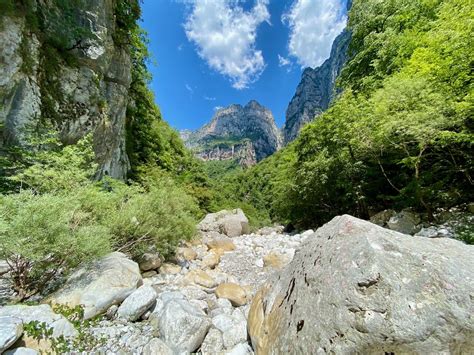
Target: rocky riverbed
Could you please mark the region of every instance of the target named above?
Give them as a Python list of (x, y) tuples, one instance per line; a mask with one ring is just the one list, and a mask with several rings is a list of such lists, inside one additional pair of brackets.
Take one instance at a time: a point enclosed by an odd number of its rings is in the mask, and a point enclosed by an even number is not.
[[(474, 322), (472, 318), (474, 290), (474, 265), (473, 248), (450, 238), (426, 238), (402, 234), (350, 216), (338, 217), (317, 231), (289, 234), (278, 226), (264, 228), (254, 233), (249, 232), (247, 219), (240, 209), (209, 215), (198, 225), (200, 236), (193, 241), (183, 243), (172, 260), (165, 261), (158, 253), (148, 253), (136, 262), (117, 252), (74, 272), (62, 288), (42, 301), (47, 304), (33, 306), (8, 306), (0, 308), (0, 352), (33, 354), (40, 350), (51, 350), (51, 341), (34, 339), (23, 330), (24, 326), (34, 320), (44, 322), (52, 331), (51, 337), (61, 338), (74, 345), (73, 339), (83, 339), (87, 353), (116, 354), (235, 354), (300, 353), (350, 353), (409, 352), (464, 353), (473, 349)], [(90, 326), (78, 330), (64, 317), (53, 312), (51, 307), (60, 304), (83, 305), (85, 318), (93, 320)], [(406, 227), (413, 216), (406, 214), (396, 215), (390, 212), (373, 221)]]

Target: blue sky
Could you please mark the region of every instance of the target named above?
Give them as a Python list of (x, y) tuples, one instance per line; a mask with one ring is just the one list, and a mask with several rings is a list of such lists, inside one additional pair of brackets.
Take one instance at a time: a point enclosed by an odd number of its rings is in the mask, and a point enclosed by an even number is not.
[(144, 0), (142, 8), (142, 27), (148, 32), (153, 62), (148, 66), (154, 77), (150, 85), (165, 120), (177, 129), (197, 129), (211, 119), (216, 108), (236, 103), (244, 105), (253, 98), (271, 110), (279, 127), (283, 125), (287, 106), (293, 95), (300, 80), (303, 67), (319, 65), (328, 57), (332, 41), (343, 29), (346, 21), (345, 0)]

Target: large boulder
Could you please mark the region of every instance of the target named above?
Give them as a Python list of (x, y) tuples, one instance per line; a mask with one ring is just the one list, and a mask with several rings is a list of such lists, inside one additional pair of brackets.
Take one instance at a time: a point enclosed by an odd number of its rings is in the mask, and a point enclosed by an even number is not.
[(240, 209), (235, 209), (230, 211), (228, 210), (223, 210), (216, 213), (207, 214), (203, 220), (198, 224), (198, 228), (203, 232), (216, 232), (224, 234), (230, 237), (236, 237), (245, 234), (249, 233), (249, 222), (243, 211)]
[(180, 298), (170, 294), (170, 298), (161, 296), (164, 304), (157, 313), (158, 327), (164, 341), (175, 353), (188, 353), (196, 351), (202, 343), (211, 325), (209, 318), (205, 314), (195, 307), (184, 298)]
[(135, 290), (131, 295), (127, 297), (117, 310), (117, 314), (118, 318), (124, 319), (130, 321), (135, 321), (143, 315), (147, 310), (151, 308), (156, 301), (157, 295), (155, 289), (151, 286), (144, 285)]
[(88, 319), (104, 312), (111, 306), (115, 304), (119, 304), (127, 298), (136, 288), (142, 284), (142, 279), (138, 264), (126, 257), (124, 253), (114, 252), (95, 262), (80, 268), (72, 274), (64, 286), (57, 292), (48, 298), (48, 301), (54, 304), (58, 304), (67, 305), (73, 307), (80, 305), (84, 306), (84, 317)]
[(258, 293), (252, 303), (249, 315), (249, 332), (254, 348), (258, 354), (283, 353), (314, 354), (327, 353), (344, 354), (417, 353), (421, 354), (448, 353), (466, 354), (474, 352), (474, 309), (473, 305), (474, 285), (474, 247), (449, 239), (430, 239), (413, 237), (389, 230), (350, 216), (345, 215), (334, 219), (320, 229), (302, 245), (291, 264), (281, 273), (270, 280)]
[(9, 316), (4, 317), (0, 317), (0, 353), (2, 353), (15, 343), (16, 340), (19, 339), (23, 332), (23, 324), (21, 319)]

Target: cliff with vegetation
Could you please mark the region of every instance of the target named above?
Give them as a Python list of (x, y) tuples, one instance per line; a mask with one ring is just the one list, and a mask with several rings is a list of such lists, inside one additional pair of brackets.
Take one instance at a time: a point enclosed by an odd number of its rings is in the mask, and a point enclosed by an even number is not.
[[(33, 150), (32, 146), (38, 145), (38, 137), (51, 133), (64, 145), (74, 144), (88, 135), (92, 136), (93, 148), (98, 166), (96, 177), (109, 176), (124, 180), (138, 158), (136, 136), (137, 126), (147, 113), (149, 122), (153, 126), (161, 125), (160, 131), (168, 130), (160, 120), (160, 116), (146, 87), (147, 75), (145, 69), (147, 52), (142, 33), (136, 23), (140, 15), (139, 1), (111, 0), (91, 1), (85, 0), (41, 2), (33, 0), (11, 1), (2, 1), (0, 25), (0, 101), (0, 144), (4, 156), (18, 147)], [(128, 139), (127, 133), (131, 130), (135, 131), (135, 141)]]

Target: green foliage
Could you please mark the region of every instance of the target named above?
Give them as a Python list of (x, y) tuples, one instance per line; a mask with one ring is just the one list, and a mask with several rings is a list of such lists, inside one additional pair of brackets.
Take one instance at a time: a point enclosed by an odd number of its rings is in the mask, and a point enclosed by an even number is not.
[(106, 227), (99, 224), (95, 216), (82, 208), (80, 203), (75, 195), (54, 195), (50, 194), (36, 195), (29, 191), (23, 191), (17, 194), (0, 196), (0, 258), (7, 260), (11, 270), (11, 278), (21, 300), (42, 291), (60, 272), (74, 268), (81, 263), (101, 255), (110, 250), (110, 234)]
[(78, 336), (73, 339), (62, 336), (57, 337), (53, 337), (53, 328), (48, 326), (45, 322), (33, 321), (24, 324), (24, 333), (29, 336), (38, 341), (47, 341), (51, 346), (52, 352), (56, 354), (67, 353), (75, 351), (84, 352), (90, 352), (98, 345), (102, 344), (104, 341), (93, 336), (88, 330), (91, 326), (97, 322), (97, 319), (88, 320), (84, 320), (84, 309), (80, 305), (73, 308), (61, 305), (57, 305), (53, 307), (54, 312), (62, 315), (71, 322), (78, 332)]
[(74, 145), (69, 145), (65, 146), (56, 138), (54, 133), (50, 133), (46, 136), (31, 139), (28, 148), (21, 150), (21, 153), (17, 160), (18, 164), (16, 168), (19, 172), (8, 179), (23, 188), (32, 189), (37, 193), (56, 192), (67, 190), (71, 191), (85, 185), (89, 184), (96, 171), (97, 166), (94, 162), (95, 155), (92, 149), (92, 138), (90, 134)]

